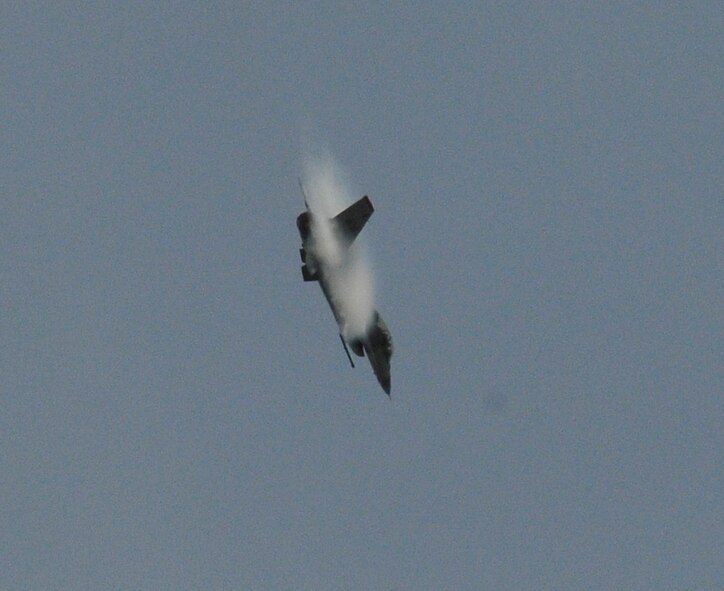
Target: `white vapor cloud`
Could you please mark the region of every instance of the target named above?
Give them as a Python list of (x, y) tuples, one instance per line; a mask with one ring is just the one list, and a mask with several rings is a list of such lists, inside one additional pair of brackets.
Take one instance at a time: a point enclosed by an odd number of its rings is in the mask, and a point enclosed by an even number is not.
[(347, 248), (329, 221), (352, 203), (342, 170), (330, 156), (308, 156), (304, 163), (304, 185), (316, 237), (313, 255), (327, 266), (330, 294), (340, 314), (340, 329), (343, 337), (347, 340), (362, 336), (374, 319), (374, 279), (361, 235)]

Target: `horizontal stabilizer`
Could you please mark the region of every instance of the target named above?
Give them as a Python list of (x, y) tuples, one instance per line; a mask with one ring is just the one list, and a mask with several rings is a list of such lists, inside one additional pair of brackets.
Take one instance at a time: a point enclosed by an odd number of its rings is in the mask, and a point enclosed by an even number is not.
[(306, 264), (302, 265), (301, 269), (304, 281), (316, 281), (318, 280), (318, 276), (315, 272), (314, 274), (309, 271), (309, 269)]
[(354, 240), (367, 222), (374, 210), (371, 202), (368, 196), (364, 196), (356, 202), (340, 213), (334, 219), (334, 221), (345, 237), (350, 243)]

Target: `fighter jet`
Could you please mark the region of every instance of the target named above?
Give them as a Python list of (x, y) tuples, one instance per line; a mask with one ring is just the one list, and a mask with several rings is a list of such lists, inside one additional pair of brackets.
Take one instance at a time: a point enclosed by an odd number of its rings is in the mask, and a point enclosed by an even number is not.
[[(367, 356), (378, 381), (389, 397), (391, 389), (390, 360), (393, 350), (391, 335), (380, 314), (374, 310), (364, 331), (359, 334), (349, 334), (343, 306), (333, 282), (337, 281), (339, 265), (344, 265), (344, 260), (350, 247), (375, 209), (366, 195), (331, 219), (321, 218), (310, 209), (300, 180), (300, 187), (305, 199), (306, 210), (299, 215), (296, 221), (302, 242), (300, 253), (302, 264), (301, 270), (304, 281), (314, 281), (318, 282), (327, 300), (339, 327), (339, 336), (351, 366), (355, 367), (347, 345), (359, 357)], [(331, 256), (322, 237), (323, 234), (332, 234), (336, 252)]]

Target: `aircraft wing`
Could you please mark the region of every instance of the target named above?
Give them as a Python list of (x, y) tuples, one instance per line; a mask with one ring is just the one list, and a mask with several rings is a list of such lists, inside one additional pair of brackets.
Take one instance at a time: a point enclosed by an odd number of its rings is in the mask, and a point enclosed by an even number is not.
[(368, 196), (364, 196), (356, 202), (340, 213), (334, 219), (337, 227), (341, 229), (349, 242), (353, 241), (365, 225), (374, 210), (371, 202)]

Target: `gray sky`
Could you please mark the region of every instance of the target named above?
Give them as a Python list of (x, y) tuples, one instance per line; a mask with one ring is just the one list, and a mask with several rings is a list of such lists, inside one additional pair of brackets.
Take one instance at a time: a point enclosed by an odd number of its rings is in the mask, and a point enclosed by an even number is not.
[[(528, 2), (416, 3), (360, 7), (358, 3), (110, 3), (18, 2), (1, 8), (0, 297), (0, 586), (4, 590), (149, 589), (593, 589), (717, 590), (724, 587), (723, 252), (723, 10), (719, 3)], [(338, 341), (335, 324), (318, 287), (301, 282), (295, 219), (303, 204), (296, 183), (309, 137), (330, 150), (347, 174), (354, 195), (369, 194), (377, 209), (364, 232), (373, 259), (380, 308), (395, 338), (390, 402), (365, 363), (351, 370)]]

